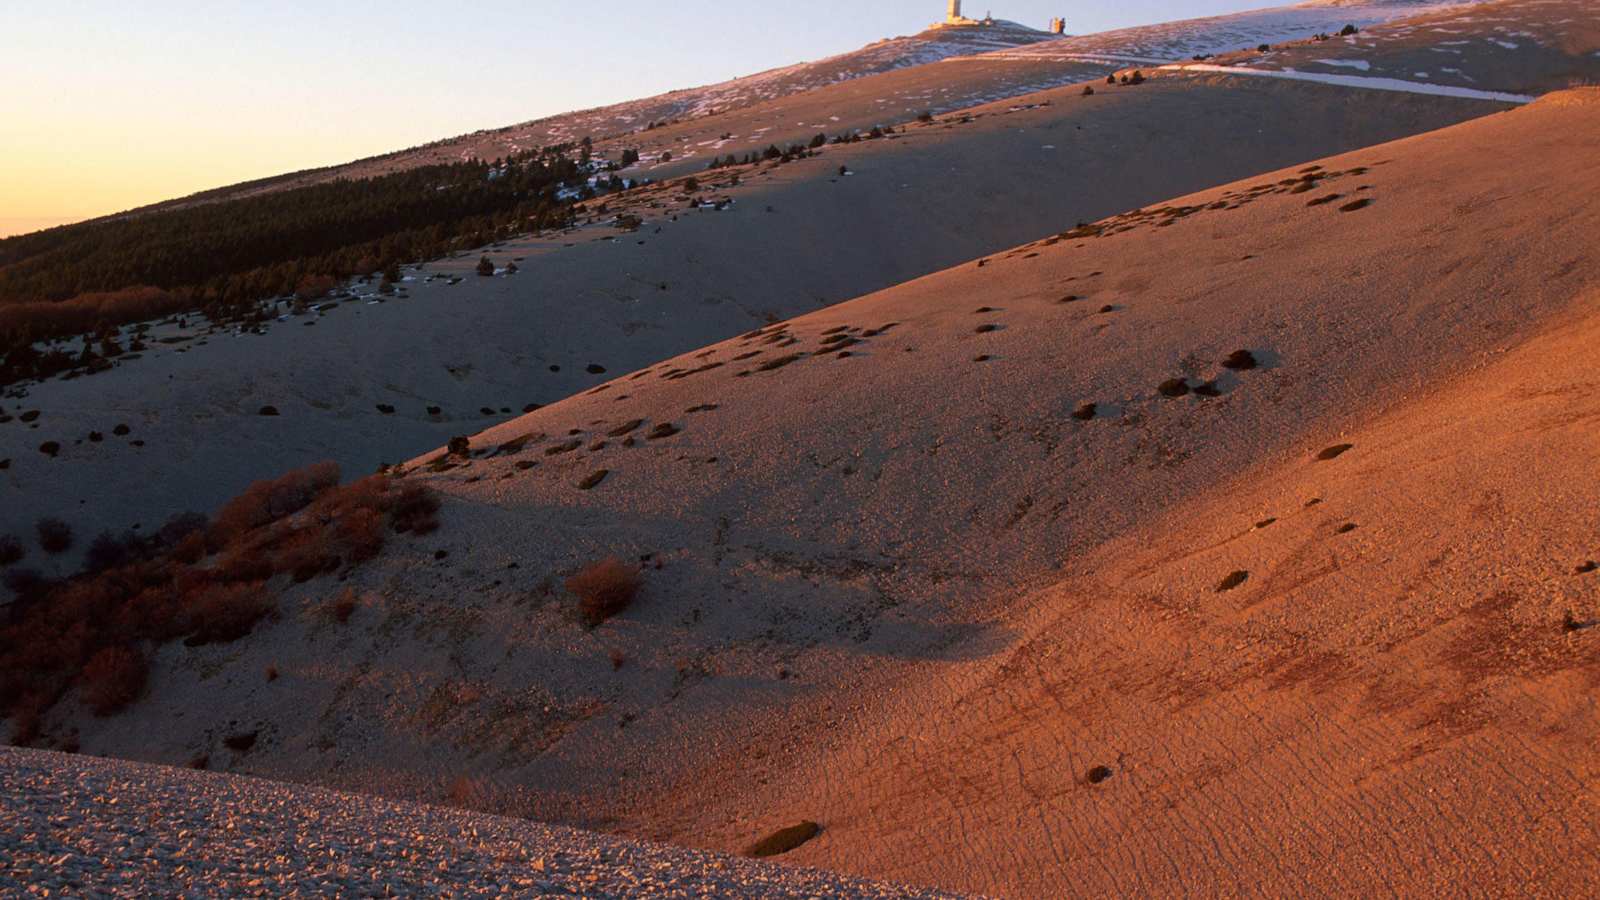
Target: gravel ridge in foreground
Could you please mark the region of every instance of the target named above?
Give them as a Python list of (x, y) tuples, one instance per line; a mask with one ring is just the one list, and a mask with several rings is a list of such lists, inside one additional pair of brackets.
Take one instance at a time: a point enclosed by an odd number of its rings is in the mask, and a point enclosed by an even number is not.
[(541, 895), (598, 897), (946, 897), (955, 895), (851, 879), (825, 872), (757, 862), (706, 852), (622, 839), (519, 820), (237, 776), (7, 747), (0, 750), (0, 895), (227, 896), (430, 896)]

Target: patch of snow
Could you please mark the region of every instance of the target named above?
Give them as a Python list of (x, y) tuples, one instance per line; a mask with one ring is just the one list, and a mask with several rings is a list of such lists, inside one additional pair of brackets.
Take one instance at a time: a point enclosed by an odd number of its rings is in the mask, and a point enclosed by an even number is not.
[(1314, 62), (1329, 66), (1353, 68), (1362, 71), (1370, 71), (1371, 67), (1370, 63), (1365, 60), (1340, 60), (1318, 59), (1312, 61)]
[(1530, 103), (1536, 98), (1532, 96), (1410, 81), (1388, 78), (1256, 69), (1205, 64), (1177, 64), (1162, 68), (1195, 72), (1207, 72), (1234, 75), (1284, 78), (1292, 80), (1310, 81), (1351, 88), (1392, 91), (1520, 104)]

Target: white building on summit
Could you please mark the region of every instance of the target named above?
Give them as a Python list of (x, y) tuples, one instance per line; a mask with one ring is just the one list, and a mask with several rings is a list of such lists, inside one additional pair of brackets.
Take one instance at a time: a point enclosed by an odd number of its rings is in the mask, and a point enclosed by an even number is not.
[(961, 12), (961, 0), (949, 0), (946, 18), (942, 23), (936, 23), (936, 25), (948, 27), (975, 26), (992, 23), (992, 17), (982, 21), (964, 17)]
[[(962, 14), (962, 0), (948, 0), (946, 17), (941, 21), (933, 23), (929, 28), (966, 27), (979, 27), (994, 26), (996, 22), (990, 13), (982, 19), (968, 18)], [(1048, 32), (1057, 35), (1063, 34), (1065, 30), (1065, 18), (1052, 18), (1048, 27)]]

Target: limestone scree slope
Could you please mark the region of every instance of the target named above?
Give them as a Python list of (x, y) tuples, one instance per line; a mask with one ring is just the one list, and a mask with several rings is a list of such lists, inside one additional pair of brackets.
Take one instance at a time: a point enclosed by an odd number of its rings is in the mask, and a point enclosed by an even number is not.
[[(1269, 174), (1113, 217), (638, 370), (473, 437), (467, 454), (427, 453), (407, 473), (446, 494), (442, 530), (417, 552), (388, 554), (350, 577), (361, 604), (344, 628), (319, 615), (333, 587), (313, 581), (282, 596), (282, 620), (234, 646), (162, 649), (147, 698), (111, 720), (58, 709), (89, 751), (176, 762), (210, 750), (216, 767), (480, 806), (724, 850), (805, 818), (823, 831), (785, 859), (876, 878), (1010, 896), (1179, 891), (1350, 894), (1439, 888), (1569, 895), (1596, 891), (1595, 777), (1596, 579), (1599, 403), (1592, 376), (1600, 333), (1600, 208), (1600, 97), (1593, 91), (1558, 92), (1522, 109)], [(632, 608), (594, 629), (578, 621), (560, 578), (606, 554), (642, 563), (645, 586)], [(228, 754), (221, 738), (248, 728), (250, 749)]]

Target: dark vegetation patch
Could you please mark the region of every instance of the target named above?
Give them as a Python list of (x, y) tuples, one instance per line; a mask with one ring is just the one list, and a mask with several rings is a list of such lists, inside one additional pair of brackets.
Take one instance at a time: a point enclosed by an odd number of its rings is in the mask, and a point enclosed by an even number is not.
[(561, 444), (556, 445), (546, 448), (545, 453), (547, 456), (551, 456), (563, 454), (577, 450), (583, 445), (583, 441), (579, 439), (573, 439)]
[(1082, 421), (1092, 420), (1096, 416), (1098, 409), (1097, 404), (1093, 403), (1084, 403), (1075, 410), (1072, 414), (1072, 418)]
[(330, 603), (328, 607), (328, 614), (331, 620), (340, 624), (347, 624), (353, 616), (358, 607), (359, 603), (356, 593), (351, 589), (346, 589), (338, 594)]
[(81, 676), (84, 701), (96, 716), (106, 716), (116, 713), (131, 704), (143, 693), (148, 677), (148, 663), (139, 648), (128, 646), (109, 646), (98, 651), (85, 663)]
[(1344, 195), (1337, 193), (1332, 193), (1306, 202), (1307, 207), (1313, 207), (1327, 204), (1341, 199)]
[(1354, 523), (1344, 523), (1336, 529), (1336, 534), (1347, 534), (1357, 529), (1358, 525)]
[(22, 541), (13, 534), (0, 535), (0, 567), (13, 565), (24, 558), (26, 552)]
[(607, 433), (609, 437), (623, 437), (636, 430), (644, 424), (644, 419), (634, 419), (616, 427)]
[(594, 628), (623, 611), (633, 602), (642, 583), (639, 568), (613, 556), (586, 566), (564, 581), (566, 588), (578, 598), (578, 612), (581, 619), (589, 628)]
[(252, 731), (230, 735), (224, 738), (223, 743), (229, 749), (237, 753), (245, 753), (250, 751), (257, 743), (259, 732)]
[(1221, 362), (1224, 367), (1232, 370), (1241, 371), (1256, 369), (1258, 361), (1250, 351), (1241, 349), (1233, 352)]
[(530, 229), (566, 226), (573, 218), (571, 203), (557, 195), (563, 186), (582, 182), (574, 147), (551, 147), (518, 154), (491, 179), (491, 163), (481, 160), (425, 166), (364, 179), (342, 179), (315, 185), (189, 205), (103, 219), (0, 240), (0, 384), (83, 367), (78, 356), (61, 349), (36, 350), (35, 341), (91, 334), (110, 336), (119, 325), (198, 310), (215, 322), (263, 323), (275, 316), (272, 299), (295, 295), (303, 303), (315, 303), (344, 278), (389, 269), (402, 262), (434, 258)]
[(273, 405), (262, 405), (258, 411), (258, 415), (268, 417), (280, 416), (279, 410)]
[(1110, 767), (1103, 765), (1097, 765), (1089, 770), (1085, 776), (1085, 781), (1092, 785), (1098, 785), (1110, 779), (1114, 773)]
[(1272, 525), (1277, 521), (1277, 517), (1269, 517), (1255, 523), (1254, 528), (1259, 529), (1263, 529)]
[(600, 469), (586, 476), (577, 482), (578, 489), (583, 490), (589, 490), (597, 486), (606, 479), (609, 474), (609, 470), (604, 469)]
[(1337, 458), (1352, 449), (1354, 445), (1346, 443), (1331, 446), (1318, 453), (1316, 457), (1317, 461), (1329, 461)]
[(652, 428), (646, 435), (647, 439), (654, 440), (669, 437), (679, 433), (680, 429), (671, 423), (660, 423)]
[(1213, 398), (1221, 396), (1221, 391), (1216, 382), (1212, 380), (1202, 383), (1194, 388), (1194, 393), (1198, 396), (1206, 398)]
[(821, 830), (820, 824), (808, 820), (778, 830), (755, 842), (746, 848), (743, 855), (752, 858), (762, 858), (776, 856), (792, 851), (815, 837)]
[(1362, 198), (1354, 200), (1339, 207), (1340, 212), (1348, 212), (1360, 210), (1372, 205), (1373, 201), (1369, 198)]
[(52, 517), (43, 517), (36, 522), (36, 533), (40, 547), (48, 553), (54, 555), (60, 554), (70, 550), (74, 542), (74, 536), (70, 525), (60, 519)]
[(1163, 397), (1174, 398), (1185, 396), (1191, 391), (1186, 378), (1179, 377), (1166, 380), (1159, 385), (1157, 390)]
[(994, 323), (986, 323), (975, 327), (975, 332), (980, 334), (994, 332), (999, 330), (1001, 326)]
[(45, 441), (38, 448), (40, 453), (53, 458), (57, 456), (62, 448), (58, 441)]
[[(1590, 560), (1578, 565), (1575, 569), (1575, 574), (1587, 574), (1600, 570), (1600, 562)], [(4, 556), (3, 552), (0, 552), (0, 564), (3, 564)]]
[[(238, 641), (277, 611), (276, 585), (313, 578), (376, 556), (388, 531), (425, 534), (437, 528), (438, 499), (427, 486), (379, 474), (340, 486), (337, 466), (325, 462), (253, 484), (219, 510), (214, 520), (192, 513), (175, 516), (146, 538), (133, 531), (119, 539), (107, 533), (96, 539), (82, 574), (60, 581), (6, 572), (16, 599), (0, 611), (0, 712), (14, 724), (13, 742), (24, 745), (38, 738), (43, 716), (73, 685), (81, 685), (90, 708), (113, 711), (139, 695), (147, 650), (178, 639), (190, 647)], [(63, 526), (45, 522), (41, 538), (61, 547)]]

